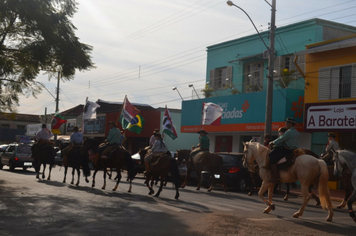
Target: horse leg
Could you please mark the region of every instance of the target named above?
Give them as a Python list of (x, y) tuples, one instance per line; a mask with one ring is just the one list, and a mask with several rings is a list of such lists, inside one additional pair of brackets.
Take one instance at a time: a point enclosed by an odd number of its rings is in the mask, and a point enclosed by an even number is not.
[(284, 201), (288, 201), (289, 197), (290, 189), (290, 183), (286, 183), (286, 186), (287, 190), (285, 191), (287, 191), (285, 196), (284, 197)]
[(78, 167), (76, 168), (77, 172), (77, 179), (78, 177), (77, 181), (76, 186), (79, 186), (80, 180), (80, 167)]
[[(273, 190), (274, 184), (272, 184), (266, 181), (263, 181), (259, 191), (258, 194), (261, 199), (268, 205), (267, 208), (264, 209), (263, 213), (268, 213), (272, 210), (271, 205), (271, 200), (273, 195)], [(270, 201), (270, 203), (266, 198), (265, 200), (264, 194), (268, 189), (268, 198), (271, 198)]]
[(64, 176), (63, 183), (66, 183), (66, 177), (68, 168), (69, 167), (65, 165), (64, 168)]
[(308, 189), (310, 196), (316, 201), (315, 205), (320, 205), (320, 200), (318, 196), (314, 193), (313, 194), (312, 189), (313, 185), (310, 185)]
[(255, 182), (254, 179), (254, 175), (251, 171), (250, 174), (252, 182), (252, 188), (250, 192), (247, 194), (250, 196), (252, 196), (256, 188)]
[(351, 178), (347, 178), (346, 176), (342, 176), (343, 180), (342, 182), (344, 187), (345, 193), (345, 195), (343, 201), (336, 207), (339, 209), (341, 209), (345, 207), (350, 196), (352, 192), (351, 189)]
[(93, 189), (95, 186), (95, 178), (97, 171), (98, 173), (98, 168), (97, 170), (96, 168), (93, 174), (92, 185)]
[(75, 168), (76, 167), (72, 167), (72, 179), (70, 184), (72, 184), (73, 186), (74, 182)]
[(117, 168), (117, 181), (115, 186), (112, 190), (112, 191), (116, 191), (118, 187), (120, 181), (122, 177), (121, 173), (120, 168)]
[(227, 192), (226, 178), (225, 177), (223, 170), (221, 170), (220, 176), (222, 177), (223, 183), (223, 187), (225, 192)]
[(213, 190), (215, 183), (215, 177), (213, 173), (211, 172), (210, 171), (211, 185), (207, 191), (210, 192)]
[(160, 185), (159, 189), (155, 195), (155, 197), (159, 197), (160, 194), (163, 188), (163, 186), (165, 179), (163, 175), (161, 175), (160, 178)]
[(188, 167), (187, 172), (187, 174), (183, 183), (181, 186), (181, 188), (184, 188), (186, 186), (187, 182), (188, 178), (189, 179), (192, 169)]
[(50, 164), (49, 167), (49, 174), (47, 180), (50, 180), (51, 176), (52, 164)]
[(42, 163), (43, 166), (42, 179), (45, 179), (45, 175), (46, 163)]
[(307, 204), (310, 199), (311, 196), (308, 194), (309, 190), (308, 192), (309, 185), (303, 184), (301, 182), (301, 190), (303, 198), (303, 203), (301, 207), (297, 212), (293, 214), (293, 218), (299, 218), (297, 217), (302, 216), (304, 211)]
[(146, 179), (145, 183), (149, 190), (149, 195), (155, 194), (154, 193), (154, 191), (152, 187), (152, 180), (151, 182), (151, 186), (150, 184), (151, 174), (147, 174), (146, 172)]
[(201, 171), (196, 171), (197, 176), (197, 180), (198, 184), (197, 182), (198, 185), (196, 189), (196, 190), (200, 190), (201, 184)]
[(104, 183), (101, 189), (103, 189), (103, 191), (106, 187), (106, 182), (107, 168), (104, 168), (103, 179), (104, 177)]
[(354, 212), (353, 211), (352, 205), (353, 203), (356, 199), (356, 190), (355, 188), (352, 194), (352, 195), (348, 201), (347, 206), (348, 204), (349, 213), (350, 217), (354, 220), (355, 223), (356, 221), (356, 216)]

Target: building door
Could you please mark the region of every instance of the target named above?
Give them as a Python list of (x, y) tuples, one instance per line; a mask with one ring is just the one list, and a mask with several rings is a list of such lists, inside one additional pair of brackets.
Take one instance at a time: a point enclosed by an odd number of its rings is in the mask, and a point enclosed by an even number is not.
[(216, 136), (215, 143), (215, 152), (232, 152), (232, 136)]

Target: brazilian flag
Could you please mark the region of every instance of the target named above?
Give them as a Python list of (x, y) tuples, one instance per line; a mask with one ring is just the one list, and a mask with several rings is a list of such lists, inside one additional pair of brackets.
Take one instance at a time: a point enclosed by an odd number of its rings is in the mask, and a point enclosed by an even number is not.
[(145, 122), (145, 121), (141, 115), (139, 114), (137, 114), (130, 122), (130, 123), (127, 129), (132, 132), (134, 132), (138, 134), (140, 134), (140, 133), (143, 129)]

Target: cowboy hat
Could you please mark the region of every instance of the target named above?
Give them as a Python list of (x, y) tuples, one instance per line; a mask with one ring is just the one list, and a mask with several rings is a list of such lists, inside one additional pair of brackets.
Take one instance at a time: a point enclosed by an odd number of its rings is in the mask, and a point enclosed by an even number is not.
[(335, 138), (336, 137), (335, 133), (329, 132), (327, 136), (327, 137), (331, 137)]
[(196, 132), (200, 134), (200, 133), (209, 134), (204, 130), (199, 130), (201, 131)]
[(295, 119), (291, 118), (292, 117), (287, 117), (285, 121), (291, 123), (296, 124), (296, 123)]
[(159, 133), (161, 132), (157, 129), (156, 128), (153, 132), (153, 136), (154, 135), (158, 133)]

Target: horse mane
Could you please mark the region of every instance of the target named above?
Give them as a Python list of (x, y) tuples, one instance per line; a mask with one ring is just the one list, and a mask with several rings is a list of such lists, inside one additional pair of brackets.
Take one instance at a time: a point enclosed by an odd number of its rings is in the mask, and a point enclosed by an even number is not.
[(259, 156), (263, 157), (267, 157), (267, 156), (270, 151), (270, 149), (261, 144), (257, 142), (253, 142), (251, 141), (247, 143), (254, 145), (256, 148), (258, 152)]
[(344, 161), (351, 162), (355, 162), (356, 165), (356, 154), (355, 152), (351, 150), (344, 149), (342, 150), (337, 150), (336, 152), (340, 155), (346, 160)]

